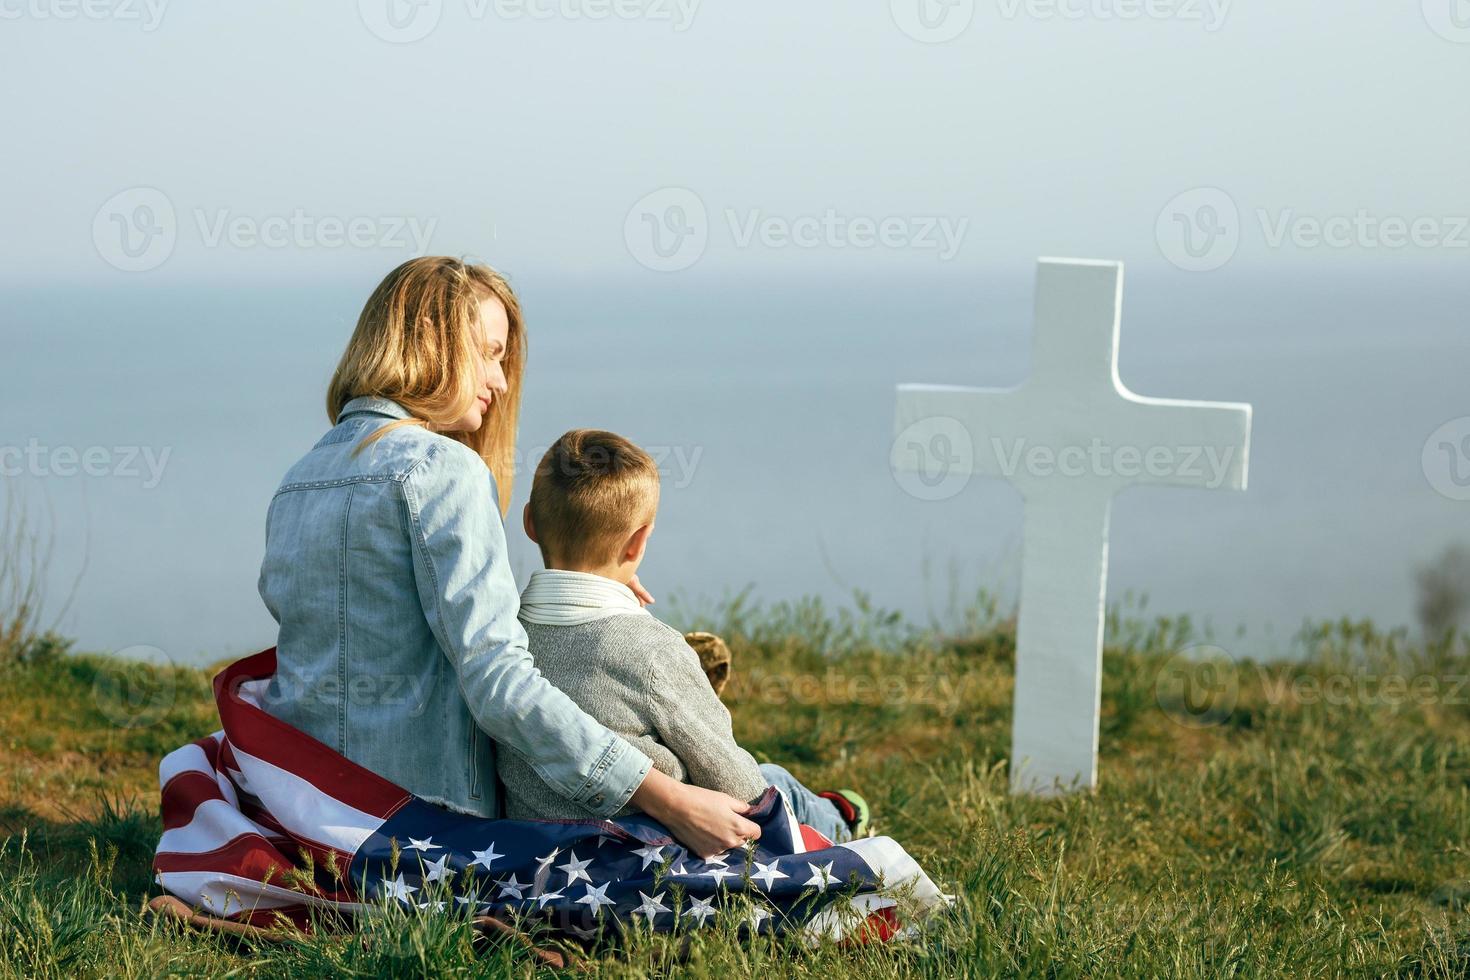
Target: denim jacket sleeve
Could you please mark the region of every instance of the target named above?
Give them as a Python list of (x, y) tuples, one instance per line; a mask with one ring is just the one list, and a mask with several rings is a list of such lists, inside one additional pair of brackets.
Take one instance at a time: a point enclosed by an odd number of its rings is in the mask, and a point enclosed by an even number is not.
[(402, 483), (418, 593), (429, 625), (452, 664), (468, 708), (483, 731), (522, 754), (548, 786), (598, 815), (611, 816), (629, 800), (651, 767), (650, 759), (592, 718), (539, 672), (528, 650), (526, 634), (518, 619), (519, 597), (508, 562), (504, 530), (492, 475), (477, 454), (447, 439), (416, 464)]

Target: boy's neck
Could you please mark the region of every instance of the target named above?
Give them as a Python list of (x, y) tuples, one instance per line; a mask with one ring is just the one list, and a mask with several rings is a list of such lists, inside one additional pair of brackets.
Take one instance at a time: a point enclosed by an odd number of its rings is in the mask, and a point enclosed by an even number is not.
[(547, 563), (546, 569), (576, 572), (594, 575), (612, 580), (627, 587), (637, 569), (625, 566), (608, 566), (592, 567)]

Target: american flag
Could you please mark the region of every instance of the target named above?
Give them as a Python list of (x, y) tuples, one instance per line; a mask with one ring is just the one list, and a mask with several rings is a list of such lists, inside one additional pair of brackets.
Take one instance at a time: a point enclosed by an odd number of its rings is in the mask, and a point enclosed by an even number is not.
[(313, 909), (352, 913), (387, 902), (436, 912), (467, 905), (473, 914), (538, 922), (579, 937), (636, 923), (660, 931), (703, 928), (725, 909), (753, 932), (800, 930), (809, 938), (884, 940), (913, 928), (921, 917), (946, 900), (915, 861), (889, 837), (873, 837), (836, 845), (796, 822), (778, 790), (770, 787), (750, 816), (763, 830), (758, 843), (707, 859), (692, 855), (649, 817), (569, 821), (514, 821), (471, 817), (419, 799), (261, 709), (261, 696), (276, 668), (275, 647), (232, 664), (213, 680), (222, 730), (171, 752), (160, 764), (163, 829), (153, 864), (161, 888), (205, 915), (254, 926), (309, 925)]

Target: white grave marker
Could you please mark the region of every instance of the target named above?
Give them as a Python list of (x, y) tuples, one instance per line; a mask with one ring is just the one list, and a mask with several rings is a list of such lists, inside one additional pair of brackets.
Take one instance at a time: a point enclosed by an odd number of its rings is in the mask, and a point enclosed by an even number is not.
[(1024, 497), (1024, 546), (1017, 641), (1011, 779), (1013, 791), (1049, 793), (1096, 786), (1109, 514), (1114, 494), (1135, 483), (1245, 489), (1251, 405), (1151, 398), (1134, 394), (1120, 382), (1117, 367), (1122, 285), (1122, 263), (1041, 258), (1036, 286), (1032, 370), (1026, 382), (1012, 389), (906, 384), (898, 387), (894, 466), (918, 471), (929, 488), (933, 469), (953, 488), (952, 473), (998, 475), (1012, 481)]

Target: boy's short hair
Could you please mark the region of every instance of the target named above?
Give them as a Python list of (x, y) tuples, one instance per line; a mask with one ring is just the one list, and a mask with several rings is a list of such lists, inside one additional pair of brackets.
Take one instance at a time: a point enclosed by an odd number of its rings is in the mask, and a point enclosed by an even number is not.
[(605, 430), (574, 429), (560, 436), (542, 457), (535, 471), (530, 498), (531, 517), (545, 562), (600, 565), (612, 560), (626, 537), (655, 516), (659, 496), (659, 471), (653, 459), (633, 442)]

